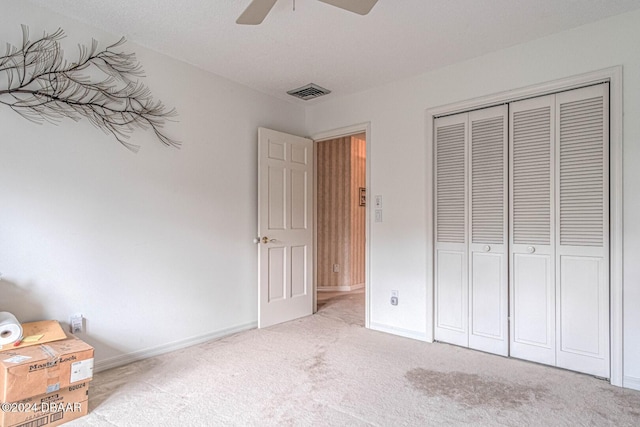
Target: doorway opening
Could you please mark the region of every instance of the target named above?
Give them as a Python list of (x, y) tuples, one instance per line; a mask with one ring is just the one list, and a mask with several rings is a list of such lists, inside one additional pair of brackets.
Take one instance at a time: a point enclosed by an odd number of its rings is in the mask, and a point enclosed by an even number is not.
[(366, 157), (367, 149), (366, 132), (361, 132), (315, 140), (316, 177), (316, 237), (315, 241), (316, 267), (316, 310), (330, 310), (332, 306), (347, 305), (361, 324), (365, 327), (367, 244), (367, 182)]

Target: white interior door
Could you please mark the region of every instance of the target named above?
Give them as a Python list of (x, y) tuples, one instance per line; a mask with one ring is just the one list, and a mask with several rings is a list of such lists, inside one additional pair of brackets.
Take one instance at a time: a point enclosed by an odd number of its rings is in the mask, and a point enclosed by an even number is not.
[(466, 222), (467, 214), (467, 167), (467, 163), (468, 114), (464, 113), (434, 120), (435, 152), (435, 208), (435, 319), (434, 336), (436, 340), (468, 347), (468, 324), (469, 320), (468, 293), (468, 267)]
[(259, 305), (258, 324), (261, 328), (313, 314), (313, 255), (312, 251), (313, 229), (312, 207), (313, 203), (313, 144), (312, 140), (267, 129), (259, 128), (258, 157), (258, 235), (260, 239), (259, 247), (258, 284)]
[(508, 207), (507, 196), (508, 166), (507, 143), (507, 125), (508, 109), (506, 105), (469, 112), (470, 147), (469, 152), (469, 239), (469, 347), (483, 351), (508, 356), (508, 298), (507, 217)]
[(557, 344), (557, 366), (609, 378), (609, 172), (608, 83), (562, 93), (556, 95), (556, 189), (557, 247), (556, 256)]
[(511, 261), (510, 306), (512, 323), (510, 354), (515, 357), (555, 366), (556, 300), (555, 286), (554, 197), (553, 175), (554, 169), (554, 143), (555, 95), (551, 95), (517, 102), (510, 104), (510, 171)]

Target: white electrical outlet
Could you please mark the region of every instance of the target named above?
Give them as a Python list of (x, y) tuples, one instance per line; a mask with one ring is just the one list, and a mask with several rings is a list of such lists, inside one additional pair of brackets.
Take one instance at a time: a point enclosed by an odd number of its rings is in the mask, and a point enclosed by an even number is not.
[(375, 222), (382, 222), (382, 210), (380, 209), (376, 209), (375, 212)]
[(338, 264), (333, 264), (333, 271), (334, 273), (338, 273), (340, 270), (340, 265)]
[(382, 209), (382, 195), (375, 195), (375, 208), (378, 209)]
[(70, 316), (70, 332), (74, 334), (83, 332), (83, 315), (78, 313)]
[(391, 293), (391, 297), (390, 301), (391, 305), (397, 306), (398, 304), (398, 298), (399, 294), (398, 290), (392, 290)]

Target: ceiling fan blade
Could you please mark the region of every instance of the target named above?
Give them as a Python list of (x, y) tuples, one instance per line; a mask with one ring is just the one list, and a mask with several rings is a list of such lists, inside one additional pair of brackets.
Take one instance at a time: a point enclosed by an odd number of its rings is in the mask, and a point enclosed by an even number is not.
[(379, 0), (318, 0), (320, 1), (337, 7), (342, 9), (356, 13), (362, 15), (368, 14), (377, 2)]
[(263, 21), (276, 2), (278, 0), (253, 0), (245, 10), (236, 21), (237, 24), (250, 25), (257, 25), (263, 22)]

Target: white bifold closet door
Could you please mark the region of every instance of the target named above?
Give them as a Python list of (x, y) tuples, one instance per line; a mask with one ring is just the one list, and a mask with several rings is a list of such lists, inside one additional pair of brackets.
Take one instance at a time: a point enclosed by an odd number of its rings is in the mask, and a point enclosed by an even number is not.
[(508, 355), (508, 253), (507, 248), (508, 216), (507, 182), (508, 182), (507, 127), (508, 109), (506, 105), (469, 112), (470, 137), (469, 164), (469, 229), (468, 233), (471, 237), (469, 244), (469, 293), (470, 314), (469, 347), (506, 356)]
[(516, 357), (547, 364), (555, 364), (555, 300), (554, 211), (553, 207), (554, 193), (553, 179), (555, 103), (555, 95), (510, 103), (510, 144), (511, 268), (511, 315), (512, 321), (510, 354)]
[(436, 119), (435, 124), (435, 211), (436, 215), (435, 274), (436, 312), (435, 339), (441, 341), (508, 356), (508, 318), (507, 196), (507, 106), (500, 106)]
[(511, 314), (512, 320), (510, 352), (512, 356), (609, 378), (609, 140), (608, 83), (510, 104), (511, 210)]
[(608, 378), (610, 373), (609, 274), (609, 83), (556, 94), (556, 201), (555, 206), (556, 224), (556, 312), (557, 366)]
[(441, 341), (468, 347), (468, 336), (469, 310), (468, 297), (467, 210), (467, 161), (468, 113), (435, 119), (434, 125), (435, 139), (435, 166), (434, 170), (435, 186), (435, 257), (434, 261), (435, 271), (435, 339)]

